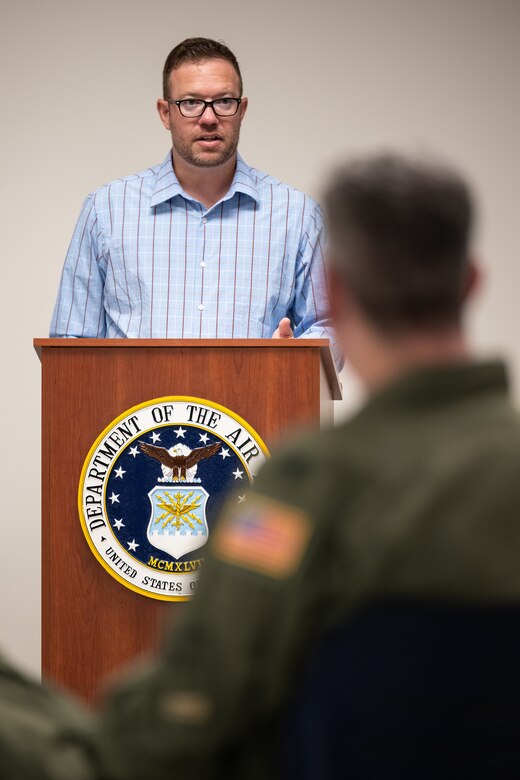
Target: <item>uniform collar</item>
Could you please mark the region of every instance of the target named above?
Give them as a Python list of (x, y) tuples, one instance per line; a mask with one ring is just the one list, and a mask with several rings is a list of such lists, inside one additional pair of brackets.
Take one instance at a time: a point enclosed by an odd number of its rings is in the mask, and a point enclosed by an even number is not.
[[(182, 188), (174, 172), (171, 153), (170, 151), (156, 174), (154, 187), (151, 200), (151, 206), (154, 207), (175, 197), (180, 196), (188, 200), (193, 200)], [(257, 185), (257, 181), (254, 171), (246, 163), (238, 154), (236, 171), (230, 189), (221, 201), (230, 200), (237, 192), (250, 197), (258, 203), (260, 199)]]
[(394, 382), (378, 391), (368, 399), (365, 408), (373, 410), (404, 409), (411, 411), (424, 407), (441, 406), (454, 402), (492, 395), (505, 397), (508, 393), (509, 384), (506, 366), (501, 360), (481, 362), (457, 362), (425, 367), (411, 371)]

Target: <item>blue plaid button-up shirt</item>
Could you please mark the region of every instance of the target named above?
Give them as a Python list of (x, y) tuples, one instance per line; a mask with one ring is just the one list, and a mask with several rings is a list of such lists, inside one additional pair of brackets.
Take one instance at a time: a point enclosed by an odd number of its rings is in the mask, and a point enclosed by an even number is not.
[(231, 188), (223, 199), (208, 209), (184, 192), (174, 173), (170, 153), (161, 165), (106, 185), (86, 198), (67, 254), (49, 334), (54, 337), (209, 338), (270, 338), (284, 315), (290, 318), (296, 336), (333, 338), (327, 323), (327, 295), (322, 253), (322, 215), (313, 199), (246, 165), (239, 156)]

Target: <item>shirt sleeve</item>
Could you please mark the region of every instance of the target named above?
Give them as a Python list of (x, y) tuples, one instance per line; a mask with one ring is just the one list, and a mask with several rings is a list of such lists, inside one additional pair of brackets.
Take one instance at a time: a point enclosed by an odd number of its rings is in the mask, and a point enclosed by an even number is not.
[(63, 269), (57, 298), (51, 323), (50, 337), (68, 337), (103, 338), (106, 334), (106, 328), (104, 307), (105, 255), (102, 229), (96, 212), (94, 195), (89, 195), (84, 202), (66, 257)]
[(329, 300), (324, 262), (324, 245), (325, 239), (323, 219), (320, 208), (314, 204), (303, 225), (298, 254), (294, 300), (291, 316), (294, 327), (295, 338), (328, 338), (339, 371), (344, 363), (336, 336), (331, 324), (329, 313)]
[[(322, 548), (312, 516), (300, 506), (287, 504), (270, 494), (268, 476), (261, 487), (239, 504), (232, 499), (212, 536), (212, 548), (207, 556), (197, 594), (191, 604), (184, 606), (182, 618), (175, 621), (174, 632), (159, 661), (123, 685), (111, 696), (102, 727), (113, 778), (143, 778), (148, 767), (154, 766), (154, 777), (181, 776), (188, 772), (191, 778), (242, 776), (251, 778), (271, 776), (260, 768), (275, 742), (275, 733), (269, 733), (298, 671), (297, 650), (305, 647), (310, 626), (316, 627), (316, 620), (308, 619), (311, 612), (319, 621), (318, 590), (310, 587), (309, 569), (316, 565), (316, 550)], [(256, 765), (254, 769), (246, 762), (253, 755)], [(269, 554), (264, 550), (268, 538)]]

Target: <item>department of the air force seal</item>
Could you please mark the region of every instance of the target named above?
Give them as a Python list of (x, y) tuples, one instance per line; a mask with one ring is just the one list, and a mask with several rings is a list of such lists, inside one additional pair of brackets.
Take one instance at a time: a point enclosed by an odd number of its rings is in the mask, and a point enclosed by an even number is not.
[(173, 396), (151, 400), (125, 411), (104, 430), (93, 445), (84, 463), (79, 486), (79, 509), (83, 531), (94, 554), (111, 575), (128, 588), (150, 597), (165, 600), (183, 600), (193, 595), (206, 544), (223, 501), (231, 490), (235, 490), (237, 503), (243, 500), (246, 489), (269, 454), (262, 440), (246, 422), (226, 408), (202, 399), (180, 396)]

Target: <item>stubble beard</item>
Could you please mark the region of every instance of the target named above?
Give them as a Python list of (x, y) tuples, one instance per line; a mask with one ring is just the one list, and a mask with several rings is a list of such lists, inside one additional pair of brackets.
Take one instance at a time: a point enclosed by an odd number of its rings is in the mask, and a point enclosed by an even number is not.
[(211, 151), (207, 150), (198, 152), (194, 151), (194, 143), (172, 136), (172, 141), (173, 147), (177, 155), (187, 163), (196, 167), (207, 168), (211, 168), (221, 166), (230, 160), (236, 154), (239, 140), (240, 130), (239, 127), (222, 149), (218, 151)]

